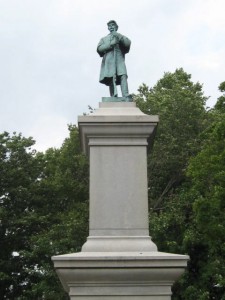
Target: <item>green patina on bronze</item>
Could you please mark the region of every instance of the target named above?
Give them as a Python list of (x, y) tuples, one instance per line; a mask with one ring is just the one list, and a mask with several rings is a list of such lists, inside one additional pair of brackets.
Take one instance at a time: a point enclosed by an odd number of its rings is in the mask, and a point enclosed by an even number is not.
[(97, 49), (98, 54), (103, 58), (102, 61), (100, 73), (100, 77), (99, 82), (109, 86), (110, 95), (112, 98), (112, 102), (115, 101), (115, 97), (118, 97), (117, 85), (121, 86), (122, 97), (126, 99), (126, 101), (132, 101), (132, 97), (129, 93), (127, 79), (127, 72), (125, 62), (125, 54), (129, 52), (130, 48), (131, 42), (127, 37), (117, 32), (118, 28), (117, 24), (113, 19), (107, 23), (110, 33), (106, 36), (102, 38), (98, 44)]

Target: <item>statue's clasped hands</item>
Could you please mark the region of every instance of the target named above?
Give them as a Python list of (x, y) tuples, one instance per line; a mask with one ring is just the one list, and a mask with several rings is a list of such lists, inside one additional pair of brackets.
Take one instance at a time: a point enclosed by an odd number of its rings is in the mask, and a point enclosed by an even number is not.
[(120, 37), (118, 33), (115, 31), (110, 34), (112, 35), (111, 38), (110, 45), (113, 46), (117, 45), (120, 41)]

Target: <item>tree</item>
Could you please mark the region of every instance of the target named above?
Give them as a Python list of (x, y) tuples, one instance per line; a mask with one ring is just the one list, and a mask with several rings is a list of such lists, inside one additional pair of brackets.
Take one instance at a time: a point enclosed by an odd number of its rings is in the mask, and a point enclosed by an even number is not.
[(31, 149), (35, 142), (30, 138), (23, 138), (20, 134), (16, 136), (15, 132), (11, 138), (8, 133), (4, 132), (0, 137), (0, 221), (0, 276), (1, 280), (0, 287), (0, 291), (1, 299), (12, 299), (22, 292), (23, 288), (27, 281), (26, 266), (23, 265), (23, 258), (18, 256), (19, 250), (27, 249), (29, 236), (38, 232), (38, 228), (32, 223), (27, 223), (30, 214), (33, 210), (33, 204), (37, 200), (34, 192), (36, 183), (41, 178), (42, 166), (42, 160), (39, 156), (35, 156), (35, 151)]
[(88, 234), (88, 162), (85, 156), (81, 153), (79, 135), (76, 126), (69, 125), (70, 136), (64, 142), (60, 149), (48, 149), (44, 157), (45, 161), (45, 166), (43, 178), (40, 184), (40, 191), (39, 196), (42, 201), (44, 201), (43, 206), (44, 212), (48, 214), (49, 223), (48, 227), (38, 237), (33, 236), (31, 242), (32, 247), (35, 247), (36, 251), (32, 252), (31, 261), (38, 259), (38, 267), (44, 271), (42, 278), (38, 280), (33, 284), (31, 289), (26, 294), (27, 299), (41, 297), (45, 299), (68, 299), (68, 295), (63, 290), (62, 286), (57, 277), (51, 261), (51, 256), (61, 254), (77, 252), (81, 250), (81, 247), (84, 243)]
[(0, 263), (1, 289), (0, 294), (1, 299), (68, 299), (68, 295), (64, 292), (54, 270), (51, 256), (66, 253), (79, 251), (87, 236), (88, 214), (88, 164), (86, 158), (81, 154), (78, 131), (75, 126), (69, 126), (70, 136), (65, 141), (60, 149), (48, 149), (45, 154), (36, 152), (32, 149), (34, 142), (31, 138), (27, 139), (15, 134), (11, 137), (7, 132), (0, 136), (0, 162), (1, 172), (0, 189), (1, 193), (0, 214), (1, 223), (0, 228), (0, 244), (1, 258)]
[[(195, 158), (191, 159), (188, 169), (187, 175), (191, 178), (192, 185), (191, 190), (198, 193), (193, 204), (193, 215), (196, 225), (193, 233), (194, 237), (198, 236), (198, 243), (204, 247), (203, 257), (199, 257), (199, 277), (198, 282), (192, 282), (196, 290), (201, 290), (203, 295), (201, 299), (225, 299), (225, 268), (224, 264), (225, 258), (225, 220), (224, 216), (225, 212), (225, 115), (224, 106), (221, 105), (224, 100), (224, 96), (221, 96), (216, 103), (215, 109), (210, 112), (214, 115), (215, 120), (205, 132), (203, 148)], [(187, 243), (191, 242), (188, 238)]]
[[(215, 109), (221, 113), (225, 113), (225, 95), (223, 95), (219, 97), (216, 104), (215, 105)], [(219, 89), (221, 92), (225, 92), (225, 81), (223, 82), (219, 85)]]
[(182, 184), (179, 188), (168, 196), (164, 205), (164, 209), (159, 214), (153, 213), (150, 219), (150, 226), (152, 235), (161, 251), (189, 254), (190, 258), (187, 271), (183, 277), (174, 286), (174, 291), (173, 300), (193, 300), (198, 299), (202, 300), (221, 299), (225, 299), (225, 269), (224, 265), (225, 255), (225, 223), (224, 218), (225, 204), (225, 114), (222, 107), (217, 103), (221, 103), (221, 96), (214, 108), (208, 112), (211, 121), (201, 135), (201, 147), (196, 156), (189, 159), (188, 166), (185, 173), (186, 177)]
[(154, 87), (149, 89), (144, 83), (139, 89), (139, 94), (135, 96), (135, 100), (142, 111), (148, 114), (158, 114), (160, 118), (159, 126), (155, 140), (153, 150), (149, 157), (149, 197), (150, 207), (157, 209), (162, 207), (166, 195), (183, 181), (184, 175), (189, 158), (196, 155), (200, 147), (200, 134), (206, 125), (207, 113), (204, 106), (207, 98), (203, 95), (202, 86), (198, 83), (191, 82), (191, 75), (187, 74), (183, 69), (178, 69), (173, 73), (165, 73), (162, 79), (160, 79)]

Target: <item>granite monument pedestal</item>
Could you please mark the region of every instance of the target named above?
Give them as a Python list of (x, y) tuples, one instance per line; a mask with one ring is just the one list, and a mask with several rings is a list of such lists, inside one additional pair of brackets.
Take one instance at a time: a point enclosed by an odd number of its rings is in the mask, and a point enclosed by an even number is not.
[(171, 286), (183, 272), (187, 264), (188, 256), (158, 252), (157, 247), (152, 241), (149, 235), (148, 222), (147, 149), (151, 148), (158, 121), (158, 116), (144, 115), (133, 102), (110, 102), (106, 101), (101, 103), (99, 109), (95, 110), (93, 114), (79, 117), (78, 121), (83, 151), (90, 157), (90, 207), (89, 236), (80, 253), (53, 256), (54, 266), (65, 289), (69, 294), (71, 299), (77, 300), (84, 299), (134, 299), (146, 299), (167, 300), (171, 299)]

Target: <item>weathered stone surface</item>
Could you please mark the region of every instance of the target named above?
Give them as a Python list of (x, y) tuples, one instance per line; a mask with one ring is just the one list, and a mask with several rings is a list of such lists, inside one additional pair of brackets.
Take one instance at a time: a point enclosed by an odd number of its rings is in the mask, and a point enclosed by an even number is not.
[(88, 116), (83, 116), (78, 119), (82, 143), (84, 151), (90, 155), (90, 206), (89, 237), (81, 251), (156, 251), (157, 247), (151, 240), (149, 236), (148, 221), (147, 180), (147, 149), (149, 136), (153, 135), (157, 125), (158, 120), (158, 116), (148, 116), (144, 114), (137, 108), (135, 103), (100, 103), (100, 107), (92, 114)]
[(182, 274), (187, 262), (187, 256), (156, 252), (131, 252), (127, 253), (123, 252), (98, 252), (92, 253), (82, 252), (79, 253), (53, 257), (56, 270), (64, 287), (70, 293), (70, 299), (78, 300), (89, 299), (93, 300), (98, 299), (130, 299), (134, 300), (145, 299), (154, 299), (167, 300), (171, 299), (171, 284)]
[(82, 147), (84, 152), (90, 157), (90, 207), (89, 236), (80, 253), (62, 255), (53, 257), (54, 265), (61, 281), (65, 289), (73, 300), (105, 300), (119, 299), (126, 300), (130, 299), (135, 300), (147, 299), (156, 300), (171, 300), (171, 286), (183, 272), (187, 264), (188, 256), (157, 252), (157, 247), (150, 239), (148, 225), (147, 168), (147, 149), (153, 145), (154, 136), (158, 122), (158, 116), (151, 116), (143, 114), (133, 102), (102, 102), (97, 110), (91, 115), (78, 117), (78, 121)]
[(96, 143), (96, 147), (100, 137), (109, 146), (118, 146), (127, 143), (127, 146), (131, 145), (132, 141), (135, 143), (134, 138), (145, 146), (151, 147), (152, 146), (156, 128), (159, 121), (158, 116), (150, 115), (146, 115), (137, 108), (135, 103), (131, 102), (110, 102), (106, 103), (99, 103), (99, 109), (95, 110), (93, 114), (78, 117), (78, 121), (81, 140), (82, 147), (85, 154), (89, 154), (91, 143)]

